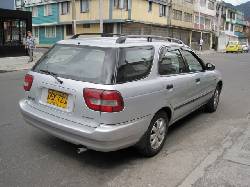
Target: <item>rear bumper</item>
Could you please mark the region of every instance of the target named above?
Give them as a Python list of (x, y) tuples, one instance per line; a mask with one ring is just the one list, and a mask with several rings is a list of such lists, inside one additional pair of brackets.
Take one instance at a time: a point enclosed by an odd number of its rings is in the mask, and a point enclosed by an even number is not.
[(42, 111), (38, 110), (34, 108), (28, 104), (27, 100), (21, 100), (19, 103), (22, 114), (25, 121), (29, 124), (47, 132), (57, 137), (65, 140), (74, 144), (81, 145), (85, 146), (90, 149), (106, 152), (113, 151), (128, 147), (137, 143), (146, 131), (148, 127), (150, 122), (151, 116), (149, 116), (123, 124), (115, 125), (108, 125), (102, 124), (96, 128), (86, 126), (69, 121), (46, 113)]

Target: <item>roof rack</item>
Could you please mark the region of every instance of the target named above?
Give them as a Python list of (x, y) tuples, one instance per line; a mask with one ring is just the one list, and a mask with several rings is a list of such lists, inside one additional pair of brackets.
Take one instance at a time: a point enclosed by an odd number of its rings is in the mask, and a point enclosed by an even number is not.
[(112, 37), (116, 36), (118, 37), (116, 41), (116, 43), (120, 44), (125, 43), (127, 38), (143, 38), (147, 39), (148, 42), (152, 42), (154, 38), (156, 40), (161, 40), (171, 42), (180, 44), (184, 44), (184, 42), (182, 40), (170, 37), (166, 37), (153, 35), (126, 35), (122, 34), (106, 33), (80, 33), (71, 37), (71, 39), (75, 39), (80, 37), (78, 36), (95, 36), (108, 37)]
[(123, 36), (125, 36), (121, 34), (107, 33), (81, 33), (74, 35), (70, 38), (73, 39), (79, 38), (79, 36), (96, 36), (107, 37), (120, 36), (118, 37)]
[(127, 37), (128, 38), (146, 38), (148, 42), (152, 42), (154, 40), (152, 39), (158, 40), (162, 40), (170, 42), (172, 42), (180, 44), (184, 44), (184, 42), (182, 40), (170, 37), (157, 36), (153, 35), (122, 35), (124, 36), (120, 36), (116, 41), (116, 43), (121, 43), (121, 41), (123, 41), (122, 43), (125, 43)]

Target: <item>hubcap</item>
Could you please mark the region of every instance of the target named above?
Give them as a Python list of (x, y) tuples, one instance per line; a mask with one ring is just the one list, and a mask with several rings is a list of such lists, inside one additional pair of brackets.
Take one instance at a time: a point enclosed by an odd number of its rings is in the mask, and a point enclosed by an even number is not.
[(219, 91), (217, 88), (214, 95), (214, 107), (217, 108), (219, 100)]
[(166, 123), (165, 119), (161, 118), (157, 119), (159, 120), (156, 120), (152, 128), (150, 138), (150, 142), (152, 149), (158, 149), (161, 145), (162, 144), (165, 137), (166, 131)]

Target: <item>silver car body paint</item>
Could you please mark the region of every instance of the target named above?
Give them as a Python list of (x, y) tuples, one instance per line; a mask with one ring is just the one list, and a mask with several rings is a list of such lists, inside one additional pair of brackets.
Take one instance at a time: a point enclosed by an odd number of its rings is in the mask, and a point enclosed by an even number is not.
[[(205, 104), (211, 98), (218, 83), (222, 79), (220, 74), (217, 70), (191, 73), (183, 73), (174, 75), (160, 76), (158, 70), (159, 50), (165, 46), (171, 48), (172, 43), (160, 42), (147, 42), (143, 40), (132, 39), (123, 44), (115, 44), (115, 38), (93, 38), (89, 39), (74, 39), (57, 42), (58, 44), (67, 45), (66, 44), (105, 47), (115, 47), (113, 48), (140, 46), (153, 46), (155, 49), (153, 64), (150, 74), (145, 78), (140, 80), (119, 84), (112, 84), (108, 85), (77, 81), (60, 77), (64, 84), (60, 84), (51, 76), (31, 71), (28, 73), (34, 77), (34, 79), (31, 90), (25, 93), (26, 97), (19, 102), (22, 114), (26, 122), (55, 136), (75, 144), (83, 145), (90, 149), (101, 151), (112, 151), (128, 147), (137, 143), (147, 130), (154, 115), (163, 108), (168, 107), (171, 111), (170, 125)], [(116, 90), (120, 92), (124, 101), (124, 109), (120, 112), (109, 113), (90, 110), (86, 105), (83, 96), (83, 88), (93, 88), (107, 90)], [(67, 109), (63, 109), (47, 104), (48, 89), (69, 93)], [(173, 89), (165, 89), (168, 84), (173, 84)], [(199, 78), (201, 82), (194, 81)]]

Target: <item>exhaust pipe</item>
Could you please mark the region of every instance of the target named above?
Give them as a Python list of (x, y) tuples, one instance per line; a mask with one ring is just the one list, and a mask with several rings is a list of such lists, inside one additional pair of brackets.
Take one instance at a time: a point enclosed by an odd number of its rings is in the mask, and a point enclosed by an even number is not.
[(80, 154), (87, 151), (88, 149), (86, 147), (82, 146), (82, 147), (77, 148), (77, 153)]

